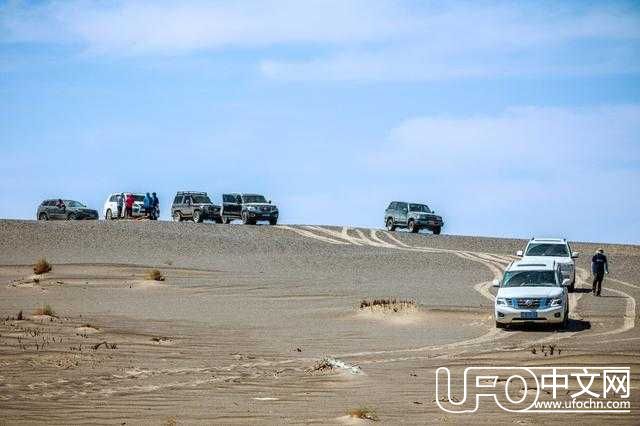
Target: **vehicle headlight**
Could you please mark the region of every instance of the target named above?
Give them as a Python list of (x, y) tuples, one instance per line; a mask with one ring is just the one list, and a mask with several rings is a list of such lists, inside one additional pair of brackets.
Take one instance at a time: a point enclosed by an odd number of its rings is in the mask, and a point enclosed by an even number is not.
[(564, 263), (560, 265), (561, 272), (562, 271), (571, 271), (573, 268), (573, 264), (568, 263)]
[(505, 298), (497, 298), (496, 301), (497, 305), (502, 306), (506, 306), (507, 304), (507, 302)]
[(560, 298), (555, 298), (550, 300), (550, 306), (554, 307), (555, 306), (561, 306), (562, 304), (562, 299)]

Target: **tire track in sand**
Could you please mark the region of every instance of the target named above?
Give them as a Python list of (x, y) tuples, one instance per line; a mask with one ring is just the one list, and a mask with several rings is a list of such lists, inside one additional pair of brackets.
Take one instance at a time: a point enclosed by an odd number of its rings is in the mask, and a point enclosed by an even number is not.
[[(387, 238), (389, 242), (383, 240), (377, 236), (377, 231), (372, 229), (369, 238), (359, 229), (355, 229), (357, 236), (349, 235), (349, 227), (343, 227), (341, 232), (336, 231), (318, 226), (307, 226), (307, 231), (303, 236), (317, 239), (321, 241), (325, 239), (337, 240), (344, 244), (351, 244), (362, 246), (380, 247), (408, 251), (430, 253), (450, 253), (463, 259), (482, 264), (492, 272), (495, 278), (501, 278), (504, 268), (517, 258), (509, 255), (497, 255), (489, 253), (411, 246), (401, 241), (388, 232), (382, 230), (382, 235)], [(429, 351), (444, 351), (462, 347), (469, 348), (520, 334), (522, 331), (508, 332), (493, 327), (486, 333), (476, 337), (441, 345), (433, 345), (402, 349), (358, 352), (338, 355), (343, 358)], [(625, 292), (615, 289), (608, 289), (626, 298), (627, 302), (623, 324), (615, 329), (590, 336), (619, 334), (635, 327), (636, 307), (635, 298)], [(476, 283), (473, 288), (489, 301), (493, 302), (495, 298), (490, 290), (493, 281)], [(583, 297), (584, 293), (571, 293), (569, 296), (570, 312), (579, 316), (578, 301)], [(547, 336), (534, 342), (529, 342), (528, 345), (546, 342), (552, 340), (563, 340), (574, 336), (580, 332), (571, 332), (567, 334)], [(586, 284), (586, 270), (577, 267), (576, 279), (581, 284)], [(391, 362), (405, 358), (394, 358), (368, 362)], [(640, 288), (628, 283), (613, 280), (621, 284), (636, 288)], [(320, 232), (327, 235), (319, 235), (314, 232)], [(296, 228), (285, 227), (294, 230)]]

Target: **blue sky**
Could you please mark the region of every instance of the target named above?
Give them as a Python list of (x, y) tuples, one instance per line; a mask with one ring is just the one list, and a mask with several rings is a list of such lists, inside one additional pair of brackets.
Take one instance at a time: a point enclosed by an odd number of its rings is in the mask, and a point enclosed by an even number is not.
[(219, 200), (224, 191), (262, 192), (281, 207), (281, 222), (382, 226), (382, 212), (390, 200), (424, 201), (446, 218), (445, 233), (502, 236), (564, 236), (573, 240), (640, 243), (640, 7), (638, 2), (449, 2), (336, 0), (282, 1), (126, 1), (100, 2), (72, 1), (0, 1), (0, 217), (33, 218), (40, 199), (54, 197), (78, 199), (100, 209), (108, 193), (119, 191), (158, 191), (165, 216), (175, 190), (205, 190)]

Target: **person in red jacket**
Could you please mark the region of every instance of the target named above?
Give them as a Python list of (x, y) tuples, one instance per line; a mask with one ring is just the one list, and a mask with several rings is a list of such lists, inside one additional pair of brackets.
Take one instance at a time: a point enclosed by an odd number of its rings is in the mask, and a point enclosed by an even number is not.
[(133, 205), (135, 200), (133, 194), (128, 194), (126, 195), (125, 204), (125, 217), (130, 218), (132, 217), (132, 213)]

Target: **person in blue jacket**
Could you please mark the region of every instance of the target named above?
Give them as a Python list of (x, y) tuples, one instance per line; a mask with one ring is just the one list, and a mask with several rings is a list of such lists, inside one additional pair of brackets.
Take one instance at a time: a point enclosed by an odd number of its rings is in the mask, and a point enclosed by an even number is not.
[(145, 213), (146, 217), (151, 217), (151, 211), (153, 202), (151, 197), (149, 193), (147, 192), (143, 200), (143, 206)]

